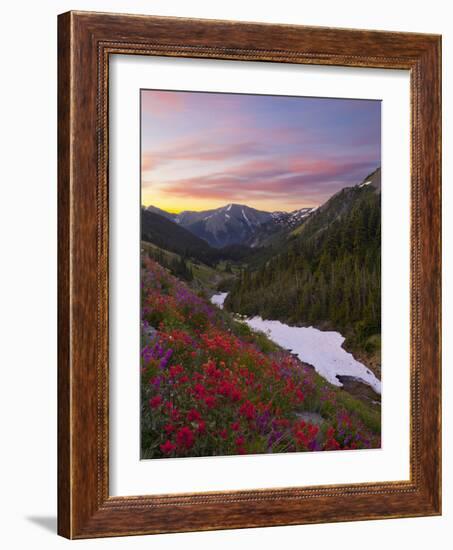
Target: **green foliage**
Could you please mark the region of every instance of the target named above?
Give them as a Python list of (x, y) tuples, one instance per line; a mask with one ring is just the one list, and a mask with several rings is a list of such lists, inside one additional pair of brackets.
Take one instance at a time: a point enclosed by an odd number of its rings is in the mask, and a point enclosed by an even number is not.
[(344, 391), (331, 385), (320, 377), (315, 371), (269, 341), (264, 333), (255, 333), (245, 324), (234, 319), (231, 314), (212, 305), (206, 297), (195, 294), (191, 288), (145, 255), (142, 259), (141, 360), (141, 458), (204, 456), (374, 448), (380, 448), (380, 431), (367, 428), (374, 418), (366, 412), (366, 407), (351, 396), (343, 397)]
[(197, 237), (179, 225), (155, 213), (142, 209), (141, 214), (141, 231), (143, 240), (154, 244), (160, 248), (176, 253), (185, 257), (193, 257), (208, 264), (212, 264), (212, 259), (211, 254), (213, 250), (207, 242)]
[(161, 249), (148, 246), (147, 251), (148, 257), (158, 262), (162, 266), (169, 270), (171, 273), (179, 278), (188, 282), (192, 281), (194, 277), (192, 268), (190, 262), (185, 257), (170, 253), (165, 252)]
[(343, 391), (338, 393), (337, 398), (337, 402), (347, 410), (350, 412), (355, 414), (363, 423), (367, 428), (374, 432), (380, 433), (381, 429), (381, 413), (380, 408), (374, 409), (367, 405), (362, 401), (355, 398), (345, 391)]
[(228, 274), (232, 272), (231, 264), (228, 262), (237, 262), (260, 254), (260, 249), (252, 249), (247, 246), (239, 244), (235, 244), (219, 248), (211, 247), (208, 242), (192, 233), (188, 230), (174, 222), (160, 215), (142, 208), (141, 215), (141, 236), (142, 240), (153, 244), (160, 248), (194, 260), (200, 261), (207, 265), (214, 266), (219, 262), (223, 260), (227, 260), (225, 270)]
[[(352, 188), (341, 192), (333, 198), (325, 211), (316, 213), (297, 235), (290, 239), (280, 253), (264, 263), (258, 269), (242, 271), (235, 286), (226, 300), (225, 307), (248, 316), (259, 315), (292, 323), (307, 323), (335, 328), (352, 330), (356, 344), (365, 344), (373, 334), (380, 334), (381, 312), (380, 271), (381, 245), (381, 217), (380, 196), (369, 189)], [(370, 341), (369, 348), (376, 346), (376, 341)]]
[(225, 277), (219, 281), (219, 282), (216, 287), (219, 292), (229, 292), (233, 289), (235, 281), (233, 276), (229, 276), (231, 277)]

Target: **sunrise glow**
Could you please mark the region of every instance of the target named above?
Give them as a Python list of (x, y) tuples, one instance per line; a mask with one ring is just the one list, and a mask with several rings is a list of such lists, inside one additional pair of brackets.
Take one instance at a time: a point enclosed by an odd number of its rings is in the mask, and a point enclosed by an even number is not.
[(155, 206), (171, 212), (217, 208), (231, 202), (245, 204), (261, 210), (294, 210), (299, 208), (319, 205), (341, 188), (358, 183), (370, 172), (380, 165), (380, 102), (373, 100), (356, 100), (190, 92), (142, 90), (141, 95), (142, 127), (142, 204)]

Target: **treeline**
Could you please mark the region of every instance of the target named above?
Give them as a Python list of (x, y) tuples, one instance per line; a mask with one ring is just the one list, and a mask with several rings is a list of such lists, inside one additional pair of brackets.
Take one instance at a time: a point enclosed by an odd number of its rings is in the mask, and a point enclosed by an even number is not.
[(380, 332), (381, 314), (380, 270), (381, 252), (381, 219), (380, 196), (371, 190), (350, 189), (350, 193), (356, 194), (349, 209), (323, 227), (323, 220), (332, 218), (331, 213), (327, 210), (316, 215), (303, 233), (292, 239), (287, 245), (284, 251), (254, 271), (243, 271), (236, 285), (228, 297), (225, 306), (229, 309), (249, 316), (260, 315), (264, 318), (276, 319), (292, 323), (310, 323), (338, 329), (352, 329), (358, 341), (363, 341), (371, 335)]
[(172, 256), (165, 254), (161, 249), (149, 249), (147, 252), (149, 257), (159, 263), (163, 267), (167, 269), (175, 276), (188, 282), (192, 281), (194, 277), (192, 269), (187, 259), (181, 256)]
[(187, 258), (192, 258), (213, 267), (220, 261), (226, 260), (235, 262), (246, 260), (260, 253), (260, 249), (252, 249), (247, 246), (239, 244), (235, 244), (220, 248), (211, 247), (208, 242), (198, 237), (176, 223), (156, 213), (142, 209), (141, 214), (141, 236), (142, 240), (149, 242), (163, 249), (180, 255)]
[(212, 250), (209, 244), (205, 241), (197, 237), (182, 227), (158, 214), (142, 209), (141, 214), (141, 236), (142, 240), (152, 243), (160, 248), (170, 251), (185, 257), (193, 257), (208, 264), (212, 264)]

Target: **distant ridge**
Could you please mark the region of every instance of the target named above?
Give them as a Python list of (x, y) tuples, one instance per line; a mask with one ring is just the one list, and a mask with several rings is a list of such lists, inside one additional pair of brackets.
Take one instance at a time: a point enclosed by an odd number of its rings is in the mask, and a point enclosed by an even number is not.
[(175, 214), (167, 212), (154, 206), (146, 206), (146, 211), (159, 215), (184, 228), (208, 243), (213, 247), (220, 248), (227, 246), (241, 244), (257, 246), (262, 242), (260, 233), (264, 231), (266, 235), (286, 227), (293, 228), (299, 225), (311, 212), (313, 208), (304, 208), (290, 212), (266, 212), (241, 204), (231, 203), (219, 208), (199, 212), (193, 211), (185, 211)]
[(381, 312), (380, 298), (381, 224), (381, 171), (380, 167), (357, 184), (341, 190), (308, 216), (304, 223), (280, 240), (272, 255), (262, 255), (260, 263), (249, 269), (230, 292), (225, 303), (225, 308), (251, 317), (258, 315), (265, 319), (275, 319), (294, 324), (302, 323), (323, 326), (325, 330), (340, 330), (352, 335), (354, 345), (368, 346), (371, 351), (374, 345), (368, 338), (380, 333)]

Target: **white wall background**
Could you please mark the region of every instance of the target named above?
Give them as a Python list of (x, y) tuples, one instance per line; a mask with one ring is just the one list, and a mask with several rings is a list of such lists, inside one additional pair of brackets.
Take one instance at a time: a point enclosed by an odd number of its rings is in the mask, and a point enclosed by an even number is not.
[[(76, 545), (80, 548), (153, 548), (164, 549), (178, 547), (202, 549), (240, 547), (274, 548), (282, 545), (316, 548), (380, 549), (407, 546), (413, 549), (450, 548), (448, 533), (453, 530), (453, 518), (452, 431), (453, 400), (445, 398), (453, 389), (453, 378), (449, 365), (453, 360), (452, 339), (447, 337), (453, 324), (451, 282), (452, 277), (452, 192), (453, 164), (446, 153), (452, 150), (453, 28), (450, 2), (440, 0), (401, 2), (386, 0), (370, 3), (352, 0), (308, 2), (285, 0), (275, 2), (232, 0), (225, 2), (209, 2), (201, 0), (108, 0), (43, 0), (36, 2), (15, 1), (2, 4), (0, 36), (2, 59), (2, 76), (0, 88), (1, 191), (0, 210), (1, 259), (0, 280), (0, 361), (2, 377), (0, 387), (0, 511), (2, 548), (12, 549), (29, 547), (51, 549)], [(168, 15), (254, 21), (439, 33), (443, 34), (444, 239), (444, 517), (186, 534), (70, 542), (56, 536), (56, 162), (56, 117), (57, 14), (71, 9)]]

